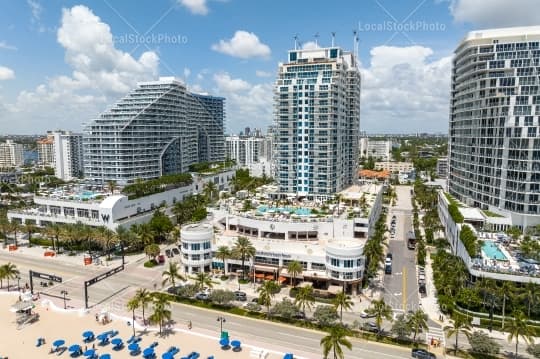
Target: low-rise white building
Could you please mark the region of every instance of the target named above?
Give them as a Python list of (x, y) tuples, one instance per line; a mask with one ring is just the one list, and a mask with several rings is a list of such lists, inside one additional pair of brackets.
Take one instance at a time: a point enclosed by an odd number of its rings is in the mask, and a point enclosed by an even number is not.
[(407, 172), (407, 173), (413, 170), (415, 165), (411, 162), (399, 162), (385, 161), (375, 162), (375, 170), (386, 170), (392, 173), (399, 172)]
[(212, 245), (214, 234), (214, 230), (212, 224), (208, 223), (198, 223), (196, 224), (190, 224), (182, 227), (180, 235), (181, 247), (181, 262), (184, 267), (184, 272), (190, 274), (202, 272), (209, 272), (212, 267), (213, 258), (212, 251)]

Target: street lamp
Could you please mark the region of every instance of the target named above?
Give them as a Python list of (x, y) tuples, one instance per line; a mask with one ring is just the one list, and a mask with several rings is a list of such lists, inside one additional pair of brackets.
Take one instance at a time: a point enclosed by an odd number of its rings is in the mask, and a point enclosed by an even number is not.
[(68, 292), (66, 290), (62, 290), (61, 293), (63, 296), (64, 305), (64, 309), (66, 309), (66, 295), (68, 295)]
[(220, 316), (217, 319), (218, 322), (220, 322), (220, 336), (222, 335), (223, 331), (223, 323), (227, 321), (226, 320), (224, 317)]
[(21, 277), (19, 276), (17, 276), (17, 289), (20, 293), (20, 281)]

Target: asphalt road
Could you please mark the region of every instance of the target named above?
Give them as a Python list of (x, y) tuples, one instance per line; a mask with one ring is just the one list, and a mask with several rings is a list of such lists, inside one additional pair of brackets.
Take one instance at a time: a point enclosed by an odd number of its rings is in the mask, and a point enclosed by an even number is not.
[(390, 238), (390, 233), (388, 233), (389, 241), (388, 252), (393, 254), (392, 275), (384, 274), (384, 287), (385, 291), (384, 296), (385, 301), (395, 309), (405, 311), (414, 310), (418, 309), (419, 303), (419, 298), (415, 258), (415, 251), (407, 248), (406, 233), (412, 229), (412, 210), (410, 190), (411, 186), (396, 186), (396, 190), (398, 199), (395, 207), (390, 207), (387, 226), (390, 230), (392, 216), (396, 215), (396, 229), (394, 238)]

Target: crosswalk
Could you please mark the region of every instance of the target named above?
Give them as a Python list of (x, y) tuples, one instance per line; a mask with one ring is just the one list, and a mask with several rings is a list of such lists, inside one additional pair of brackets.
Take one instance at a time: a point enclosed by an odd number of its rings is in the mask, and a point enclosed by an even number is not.
[(439, 327), (435, 327), (429, 326), (427, 331), (426, 334), (426, 343), (431, 343), (431, 339), (438, 340), (443, 348), (446, 346), (445, 339), (445, 335), (443, 330)]

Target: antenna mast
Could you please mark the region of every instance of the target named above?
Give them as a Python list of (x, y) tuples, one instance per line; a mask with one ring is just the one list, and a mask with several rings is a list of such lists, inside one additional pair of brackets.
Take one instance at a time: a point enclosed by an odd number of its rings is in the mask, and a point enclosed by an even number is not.
[(318, 42), (319, 34), (318, 32), (314, 35), (315, 40), (315, 44), (317, 48), (318, 46)]
[(295, 34), (293, 38), (294, 38), (294, 49), (297, 50), (298, 44), (298, 34)]

